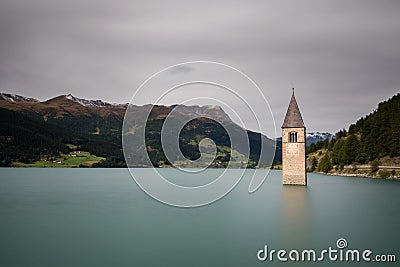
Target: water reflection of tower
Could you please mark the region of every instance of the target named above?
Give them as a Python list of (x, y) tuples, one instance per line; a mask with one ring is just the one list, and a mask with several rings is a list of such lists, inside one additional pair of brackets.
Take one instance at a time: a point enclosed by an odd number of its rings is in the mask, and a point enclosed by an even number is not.
[(307, 245), (309, 238), (311, 238), (309, 225), (309, 208), (307, 187), (299, 186), (282, 186), (282, 216), (283, 234), (285, 245), (289, 245), (293, 247), (303, 247)]

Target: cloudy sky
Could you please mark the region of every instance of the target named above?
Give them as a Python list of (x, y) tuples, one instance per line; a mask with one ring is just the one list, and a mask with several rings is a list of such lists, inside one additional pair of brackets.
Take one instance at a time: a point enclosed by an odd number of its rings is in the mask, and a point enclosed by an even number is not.
[(79, 97), (91, 99), (102, 99), (109, 102), (129, 102), (134, 92), (149, 76), (170, 65), (193, 60), (207, 60), (221, 62), (240, 69), (257, 83), (269, 101), (279, 131), (290, 98), (292, 81), (296, 88), (296, 96), (308, 130), (335, 132), (375, 109), (378, 102), (385, 100), (400, 91), (400, 1), (344, 1), (338, 0), (322, 1), (151, 1), (53, 0), (0, 0), (0, 91), (24, 95), (44, 100), (57, 95), (69, 93)]

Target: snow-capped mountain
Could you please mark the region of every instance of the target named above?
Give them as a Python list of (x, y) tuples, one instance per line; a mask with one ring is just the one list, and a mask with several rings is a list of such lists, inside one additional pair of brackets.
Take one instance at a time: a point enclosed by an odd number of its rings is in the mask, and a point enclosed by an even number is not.
[(76, 97), (70, 94), (66, 95), (65, 94), (65, 98), (69, 100), (73, 101), (83, 106), (88, 107), (102, 107), (111, 106), (115, 106), (126, 105), (124, 104), (113, 104), (105, 102), (101, 100), (90, 100), (79, 98)]
[[(330, 140), (334, 137), (334, 135), (330, 133), (326, 132), (320, 133), (322, 132), (309, 132), (307, 133), (306, 134), (306, 143), (307, 147), (311, 145), (313, 143), (317, 143), (318, 141), (322, 141), (327, 139)], [(283, 141), (282, 140), (282, 137), (280, 137), (275, 139), (279, 142)]]
[(310, 133), (306, 133), (306, 140), (307, 146), (311, 145), (313, 143), (317, 143), (318, 141), (322, 141), (327, 139), (330, 140), (334, 137), (334, 135), (330, 133), (326, 132), (320, 133), (322, 132), (308, 132)]
[(0, 93), (0, 100), (4, 100), (6, 101), (15, 103), (20, 102), (39, 102), (39, 100), (32, 98), (24, 97), (19, 95), (6, 93)]

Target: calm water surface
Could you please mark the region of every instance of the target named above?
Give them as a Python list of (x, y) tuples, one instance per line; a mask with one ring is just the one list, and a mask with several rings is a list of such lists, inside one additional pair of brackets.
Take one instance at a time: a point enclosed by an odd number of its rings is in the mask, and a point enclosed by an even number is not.
[[(199, 208), (188, 209), (171, 207), (155, 201), (140, 190), (126, 169), (0, 169), (0, 266), (97, 266), (262, 266), (379, 266), (376, 263), (333, 263), (326, 260), (322, 263), (261, 262), (256, 259), (256, 252), (267, 244), (270, 249), (311, 249), (320, 250), (335, 247), (337, 238), (346, 238), (349, 248), (368, 249), (380, 254), (396, 254), (398, 263), (381, 263), (380, 266), (398, 266), (400, 259), (400, 182), (370, 179), (337, 177), (309, 174), (309, 187), (282, 187), (280, 171), (271, 171), (265, 184), (254, 194), (248, 194), (249, 177), (244, 177), (237, 187), (228, 195), (214, 204)], [(164, 169), (168, 174), (179, 178), (179, 170)], [(145, 169), (139, 171), (146, 175), (151, 172)]]

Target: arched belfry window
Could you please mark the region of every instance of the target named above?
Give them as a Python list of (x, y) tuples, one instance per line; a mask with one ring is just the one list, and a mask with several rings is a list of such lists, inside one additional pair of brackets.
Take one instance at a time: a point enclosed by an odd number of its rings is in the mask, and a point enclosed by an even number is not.
[(289, 142), (295, 142), (293, 143), (297, 142), (297, 132), (290, 132), (289, 135)]

